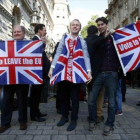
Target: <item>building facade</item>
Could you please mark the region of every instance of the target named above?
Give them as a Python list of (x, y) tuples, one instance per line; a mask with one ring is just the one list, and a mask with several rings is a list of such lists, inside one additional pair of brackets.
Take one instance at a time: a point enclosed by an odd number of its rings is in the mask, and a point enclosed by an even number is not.
[(139, 16), (140, 18), (140, 0), (108, 0), (108, 9), (105, 10), (105, 12), (107, 15), (109, 22), (109, 28), (113, 28), (116, 29), (124, 26), (131, 23), (135, 22), (138, 18)]
[(70, 29), (69, 31), (70, 17), (71, 12), (70, 14), (70, 12), (69, 5), (67, 1), (68, 0), (55, 0), (54, 10), (53, 14), (54, 24), (53, 37), (55, 41), (55, 42), (59, 42), (62, 37), (64, 34), (65, 33), (69, 33)]
[(39, 23), (43, 23), (46, 27), (47, 31), (47, 44), (46, 51), (50, 53), (52, 53), (54, 49), (55, 43), (56, 43), (61, 39), (63, 34), (67, 32), (69, 32), (69, 18), (70, 14), (69, 5), (67, 1), (68, 0), (0, 0), (0, 40), (6, 40), (12, 38), (12, 29), (14, 25), (19, 24), (24, 26), (26, 30), (26, 38), (29, 39), (33, 37), (34, 35), (34, 29), (35, 25)]
[[(105, 12), (109, 21), (109, 28), (112, 29), (117, 29), (131, 23), (136, 22), (139, 17), (140, 19), (140, 0), (108, 0), (108, 9), (105, 10)], [(126, 78), (131, 84), (133, 88), (136, 87), (140, 87), (140, 68), (135, 69), (137, 70), (132, 71), (127, 74), (127, 78)]]
[(32, 28), (30, 24), (30, 16), (32, 13), (33, 6), (33, 2), (31, 0), (31, 2), (27, 0), (0, 0), (0, 31), (0, 40), (6, 40), (10, 38), (12, 38), (12, 29), (15, 24), (19, 24), (24, 26), (26, 30), (26, 38), (29, 38)]

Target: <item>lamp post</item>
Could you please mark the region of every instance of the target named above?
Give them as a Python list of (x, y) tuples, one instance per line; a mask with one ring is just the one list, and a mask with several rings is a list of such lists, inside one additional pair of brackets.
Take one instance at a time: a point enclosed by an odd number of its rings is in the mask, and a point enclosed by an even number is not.
[(33, 9), (33, 14), (31, 16), (31, 21), (30, 25), (32, 26), (36, 26), (37, 23), (38, 25), (38, 21), (40, 17), (38, 14), (38, 12), (36, 8)]

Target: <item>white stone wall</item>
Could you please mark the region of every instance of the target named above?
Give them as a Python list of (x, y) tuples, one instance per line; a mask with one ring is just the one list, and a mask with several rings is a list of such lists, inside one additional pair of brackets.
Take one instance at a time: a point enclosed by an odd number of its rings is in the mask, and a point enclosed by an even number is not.
[[(140, 17), (140, 0), (108, 0), (108, 9), (104, 12), (107, 14), (109, 21), (109, 28), (118, 28), (126, 25), (136, 21), (137, 18)], [(115, 15), (113, 11), (117, 11), (115, 13)]]
[(55, 0), (54, 10), (53, 15), (54, 24), (53, 37), (54, 41), (56, 42), (60, 41), (60, 40), (64, 34), (64, 33), (68, 33), (69, 31), (69, 26), (70, 20), (69, 18), (70, 14), (68, 2), (65, 0)]
[(8, 0), (1, 0), (0, 3), (0, 7), (1, 5), (0, 10), (0, 40), (6, 40), (12, 37), (12, 31), (11, 33), (12, 25), (12, 9), (11, 11), (12, 7), (12, 3)]

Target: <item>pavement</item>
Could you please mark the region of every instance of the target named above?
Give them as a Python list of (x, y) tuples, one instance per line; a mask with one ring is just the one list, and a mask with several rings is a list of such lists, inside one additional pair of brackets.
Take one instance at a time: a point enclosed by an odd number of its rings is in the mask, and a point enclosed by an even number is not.
[[(56, 113), (55, 105), (55, 101), (54, 99), (49, 101), (48, 103), (44, 103), (40, 104), (40, 109), (42, 113), (47, 113), (46, 121), (44, 122), (34, 122), (29, 119), (28, 120), (28, 126), (27, 130), (19, 130), (18, 115), (18, 111), (14, 111), (11, 123), (11, 128), (10, 128), (0, 135), (0, 140), (140, 140), (140, 107), (136, 106), (136, 105), (140, 100), (140, 89), (137, 89), (127, 88), (126, 101), (123, 105), (123, 115), (121, 116), (116, 116), (115, 128), (113, 134), (110, 136), (104, 136), (102, 135), (104, 126), (104, 123), (102, 123), (98, 124), (95, 130), (91, 132), (92, 131), (88, 131), (88, 123), (87, 119), (88, 113), (87, 104), (82, 101), (80, 102), (79, 117), (77, 124), (77, 126), (75, 130), (68, 132), (66, 129), (69, 123), (67, 123), (63, 126), (62, 127), (58, 127), (56, 126), (61, 117), (62, 116)], [(107, 108), (104, 108), (103, 111), (106, 120), (107, 112)]]

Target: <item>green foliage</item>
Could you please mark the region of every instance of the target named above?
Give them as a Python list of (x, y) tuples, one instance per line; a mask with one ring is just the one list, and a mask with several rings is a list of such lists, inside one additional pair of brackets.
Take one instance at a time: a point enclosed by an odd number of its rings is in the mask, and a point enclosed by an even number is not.
[(85, 26), (83, 28), (81, 31), (81, 36), (84, 38), (88, 37), (87, 36), (87, 30), (89, 26), (94, 25), (96, 26), (97, 25), (95, 21), (96, 21), (96, 19), (100, 16), (96, 15), (94, 15), (92, 16), (90, 21), (87, 22), (89, 23)]

